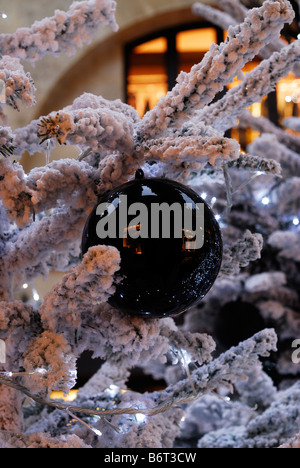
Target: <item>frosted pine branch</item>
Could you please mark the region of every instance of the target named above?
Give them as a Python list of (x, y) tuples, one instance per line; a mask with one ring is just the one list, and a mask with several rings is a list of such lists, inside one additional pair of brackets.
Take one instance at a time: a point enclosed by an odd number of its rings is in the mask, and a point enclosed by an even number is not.
[(51, 448), (56, 449), (90, 449), (91, 447), (84, 443), (79, 437), (74, 434), (70, 435), (63, 435), (60, 437), (52, 437), (48, 434), (41, 432), (40, 433), (26, 434), (14, 433), (16, 434), (5, 433), (0, 436), (0, 448), (2, 448), (1, 444), (5, 445), (3, 448), (16, 448), (23, 449), (27, 448), (32, 449), (47, 449)]
[(0, 126), (0, 158), (1, 160), (1, 155), (4, 157), (8, 157), (12, 155), (14, 151), (15, 147), (14, 146), (14, 137), (12, 131), (9, 127), (4, 127)]
[(238, 23), (242, 22), (247, 14), (248, 13), (248, 9), (242, 4), (240, 0), (216, 0), (217, 5), (221, 8), (226, 12), (234, 17)]
[(119, 113), (127, 117), (128, 120), (134, 124), (139, 123), (141, 119), (140, 118), (137, 112), (133, 107), (129, 105), (124, 103), (119, 99), (112, 101), (110, 101), (100, 96), (89, 93), (83, 93), (82, 95), (75, 99), (72, 105), (65, 108), (66, 111), (70, 110), (77, 111), (75, 110), (90, 109), (106, 111), (104, 110), (110, 110), (114, 112)]
[(278, 448), (279, 446), (290, 442), (290, 439), (298, 433), (300, 427), (299, 412), (294, 408), (298, 408), (300, 400), (300, 394), (299, 381), (295, 385), (284, 391), (279, 392), (276, 399), (267, 410), (253, 419), (245, 426), (235, 426), (209, 433), (201, 439), (198, 444), (198, 448)]
[(42, 119), (40, 125), (39, 136), (44, 139), (55, 137), (60, 144), (67, 143), (71, 145), (78, 145), (83, 148), (90, 147), (94, 152), (101, 148), (112, 151), (117, 150), (125, 152), (129, 152), (133, 150), (133, 126), (126, 116), (108, 109), (105, 110), (88, 108), (86, 109), (62, 111), (52, 113), (46, 118)]
[[(224, 2), (219, 0), (217, 3), (225, 12), (201, 3), (195, 3), (192, 8), (193, 14), (200, 15), (210, 22), (224, 30), (227, 30), (230, 26), (234, 26), (242, 22), (247, 15), (248, 11), (240, 1), (226, 1)], [(282, 39), (275, 39), (272, 42), (260, 50), (259, 55), (264, 59), (268, 58), (274, 51), (279, 50), (287, 44)]]
[(145, 160), (159, 160), (165, 163), (177, 165), (183, 162), (196, 162), (194, 161), (204, 162), (209, 161), (213, 166), (216, 160), (236, 159), (238, 156), (240, 151), (240, 147), (237, 141), (219, 136), (211, 138), (191, 137), (170, 137), (153, 140), (147, 140), (142, 147), (142, 153), (144, 156)]
[(0, 58), (0, 79), (4, 81), (5, 87), (6, 104), (10, 106), (14, 109), (19, 110), (17, 100), (27, 107), (33, 106), (36, 103), (34, 94), (36, 90), (34, 86), (33, 81), (29, 73), (25, 73), (24, 69), (18, 58), (12, 58), (8, 56), (4, 56)]
[(127, 182), (130, 177), (134, 175), (137, 170), (144, 161), (139, 159), (140, 155), (137, 151), (132, 154), (122, 154), (114, 153), (110, 154), (100, 161), (99, 168), (99, 174), (101, 182), (101, 191), (109, 190), (126, 182)]
[(30, 172), (26, 178), (26, 185), (31, 197), (31, 202), (36, 214), (52, 208), (63, 202), (74, 209), (84, 209), (92, 206), (96, 201), (97, 184), (99, 180), (97, 172), (89, 165), (83, 161), (81, 162), (71, 159), (64, 159), (52, 162), (47, 166), (35, 168)]
[(176, 358), (176, 362), (180, 361), (182, 365), (187, 365), (191, 362), (196, 362), (201, 365), (212, 360), (212, 354), (215, 350), (216, 346), (214, 340), (209, 336), (205, 334), (193, 333), (186, 332), (184, 333), (179, 330), (174, 330), (166, 326), (161, 333), (168, 338), (172, 351)]
[(133, 175), (138, 168), (149, 160), (155, 160), (164, 163), (166, 168), (165, 175), (169, 177), (182, 178), (187, 178), (190, 174), (192, 170), (197, 170), (208, 162), (214, 164), (222, 160), (230, 160), (238, 158), (240, 147), (236, 140), (225, 138), (219, 134), (216, 130), (210, 127), (206, 127), (202, 124), (196, 125), (192, 122), (188, 122), (182, 129), (173, 129), (163, 138), (145, 140), (141, 142), (136, 139), (134, 153), (125, 155), (112, 154), (103, 159), (100, 163), (100, 168), (101, 190), (107, 190), (120, 183), (127, 181), (129, 177)]
[(48, 209), (55, 207), (58, 203), (63, 201), (74, 209), (81, 210), (87, 209), (95, 203), (97, 189), (96, 185), (99, 181), (97, 173), (94, 169), (84, 162), (79, 162), (75, 160), (66, 159), (59, 161), (54, 161), (47, 166), (40, 168), (35, 168), (26, 176), (21, 166), (17, 163), (12, 164), (9, 159), (0, 161), (0, 177), (3, 179), (0, 187), (0, 197), (10, 217), (23, 227), (30, 222), (30, 217), (34, 211), (36, 214)]
[[(6, 347), (6, 362), (4, 366), (0, 364), (0, 370), (5, 369), (20, 369), (23, 363), (23, 354), (32, 338), (33, 335), (40, 333), (41, 329), (38, 315), (31, 306), (27, 305), (22, 302), (15, 301), (13, 302), (0, 302), (0, 339), (4, 340)], [(23, 420), (21, 395), (11, 388), (0, 385), (0, 429), (10, 431), (18, 432), (22, 430), (22, 424)], [(1, 275), (1, 282), (0, 291), (3, 285), (3, 275)]]
[(46, 143), (41, 144), (41, 140), (38, 136), (39, 129), (40, 119), (36, 120), (32, 120), (27, 126), (20, 128), (14, 130), (13, 134), (14, 154), (15, 159), (20, 159), (24, 152), (27, 151), (31, 155), (37, 152), (45, 152), (49, 151), (54, 148), (55, 144), (53, 140), (48, 139)]
[(40, 21), (36, 21), (30, 28), (20, 28), (13, 34), (0, 34), (0, 54), (7, 55), (34, 62), (46, 55), (57, 55), (64, 52), (68, 55), (75, 53), (77, 47), (81, 47), (85, 44), (89, 44), (93, 36), (97, 31), (99, 26), (104, 26), (108, 25), (115, 31), (118, 29), (115, 21), (115, 13), (116, 3), (111, 0), (87, 0), (73, 3), (67, 12), (56, 9), (54, 16)]
[(280, 164), (283, 170), (285, 176), (292, 176), (300, 172), (300, 161), (299, 154), (293, 151), (288, 148), (283, 144), (279, 143), (276, 138), (273, 134), (264, 134), (260, 137), (255, 139), (253, 143), (249, 147), (249, 151), (258, 155), (264, 158), (271, 163), (277, 161), (277, 165)]
[(281, 449), (291, 449), (300, 448), (300, 432), (298, 435), (294, 437), (284, 444), (279, 447)]
[[(196, 400), (206, 393), (213, 391), (221, 385), (225, 386), (232, 390), (235, 383), (243, 379), (247, 379), (246, 373), (251, 370), (258, 362), (260, 356), (265, 357), (269, 356), (271, 351), (276, 351), (277, 337), (273, 329), (267, 329), (258, 333), (251, 338), (243, 342), (221, 355), (210, 363), (201, 367), (193, 372), (191, 375), (198, 393), (196, 396), (192, 390), (189, 379), (182, 380), (174, 385), (169, 387), (165, 390), (159, 392), (155, 392), (150, 396), (155, 405), (153, 408), (118, 408), (110, 410), (101, 411), (101, 415), (143, 414), (153, 416), (166, 411), (176, 405), (187, 403)], [(87, 413), (97, 415), (99, 410), (90, 410), (70, 405), (44, 401), (38, 396), (33, 395), (24, 387), (5, 378), (0, 378), (0, 382), (20, 390), (40, 403), (64, 409), (69, 407), (71, 411)], [(35, 341), (36, 345), (38, 340), (47, 352), (44, 354), (45, 360), (50, 359), (52, 350), (56, 356), (61, 356), (59, 345), (54, 352), (53, 346), (57, 340), (49, 332)], [(25, 362), (29, 355), (31, 362), (38, 358), (38, 354), (34, 359), (36, 346), (32, 346), (32, 348), (27, 352)], [(63, 374), (62, 370), (56, 365), (58, 373)]]
[(299, 416), (294, 409), (298, 405), (300, 395), (298, 383), (292, 387), (278, 394), (275, 400), (267, 410), (250, 421), (245, 427), (241, 426), (235, 426), (210, 433), (199, 441), (199, 447), (203, 448), (207, 447), (214, 448), (275, 448), (287, 441), (291, 437), (299, 430)]
[(300, 118), (296, 117), (290, 117), (285, 119), (284, 118), (283, 125), (288, 129), (293, 130), (298, 133), (300, 133)]
[(275, 125), (266, 118), (264, 117), (254, 117), (250, 112), (245, 110), (240, 114), (239, 119), (239, 127), (243, 129), (249, 127), (261, 133), (265, 133), (274, 134), (279, 142), (289, 148), (296, 153), (300, 153), (300, 138), (297, 136), (287, 132)]
[[(236, 347), (232, 348), (209, 363), (192, 372), (191, 376), (194, 383), (195, 387), (199, 393), (206, 393), (213, 390), (221, 385), (227, 386), (231, 390), (236, 382), (246, 377), (246, 373), (251, 370), (258, 360), (258, 356), (268, 356), (271, 351), (276, 351), (277, 341), (277, 337), (275, 331), (271, 329), (267, 329), (258, 333), (251, 338), (241, 343)], [(192, 391), (189, 380), (187, 379), (177, 383), (156, 395), (158, 403), (172, 399), (176, 395), (175, 400), (188, 396), (192, 397)]]
[(236, 125), (239, 114), (245, 109), (254, 103), (259, 101), (266, 95), (273, 91), (277, 82), (282, 78), (288, 74), (294, 64), (300, 61), (300, 41), (296, 41), (284, 48), (279, 52), (275, 52), (269, 60), (265, 60), (258, 65), (254, 70), (246, 74), (245, 78), (238, 86), (233, 88), (220, 100), (209, 107), (209, 112), (206, 108), (198, 114), (197, 118), (212, 126), (221, 132), (225, 132), (228, 129)]
[(140, 130), (140, 139), (148, 138), (164, 132), (169, 125), (181, 118), (185, 118), (194, 111), (202, 108), (211, 102), (218, 92), (231, 82), (236, 75), (246, 63), (252, 60), (265, 44), (277, 39), (284, 23), (293, 21), (294, 13), (289, 2), (282, 0), (275, 2), (267, 0), (261, 8), (249, 11), (243, 24), (229, 28), (227, 40), (220, 46), (213, 44), (201, 63), (193, 67), (190, 73), (181, 73), (178, 78), (178, 83), (166, 96), (159, 101), (158, 105), (143, 118)]
[(15, 130), (14, 135), (14, 143), (16, 147), (14, 155), (20, 157), (26, 149), (31, 155), (35, 152), (43, 151), (46, 152), (48, 148), (52, 149), (55, 143), (73, 145), (78, 146), (84, 150), (90, 147), (92, 151), (104, 154), (117, 150), (124, 153), (133, 151), (134, 126), (140, 120), (138, 114), (131, 106), (124, 104), (119, 100), (109, 101), (99, 96), (95, 96), (89, 93), (85, 93), (75, 100), (72, 105), (65, 108), (60, 111), (51, 113), (47, 116), (40, 117), (40, 119), (31, 122), (28, 126)]
[(41, 308), (41, 316), (44, 324), (57, 333), (64, 333), (69, 339), (68, 332), (68, 325), (73, 336), (73, 329), (81, 329), (81, 320), (80, 316), (85, 313), (91, 308), (107, 300), (114, 292), (114, 275), (120, 266), (120, 253), (113, 247), (97, 246), (91, 248), (85, 255), (81, 264), (74, 268), (64, 276), (61, 283), (54, 288), (51, 293), (47, 295)]
[(272, 174), (280, 176), (281, 174), (281, 166), (277, 160), (271, 159), (267, 159), (265, 152), (257, 152), (256, 146), (251, 146), (251, 151), (259, 155), (254, 155), (246, 153), (247, 154), (241, 154), (239, 158), (235, 160), (228, 163), (228, 168), (234, 168), (253, 171), (258, 172), (263, 172), (267, 174)]
[[(24, 368), (27, 372), (32, 374), (24, 380), (33, 393), (39, 393), (46, 396), (51, 392), (53, 388), (67, 392), (76, 384), (76, 360), (73, 354), (70, 346), (62, 334), (58, 335), (49, 331), (46, 331), (32, 339), (24, 353)], [(40, 368), (44, 370), (42, 373), (35, 371)]]
[(251, 262), (256, 260), (260, 258), (263, 245), (263, 239), (261, 234), (252, 234), (248, 229), (242, 238), (230, 247), (225, 247), (224, 250), (223, 260), (221, 268), (221, 274), (228, 276), (235, 275), (239, 274), (241, 268), (247, 266)]
[(300, 260), (300, 255), (299, 251), (300, 245), (300, 241), (299, 237), (296, 232), (284, 231), (274, 231), (270, 236), (268, 240), (268, 244), (278, 251), (279, 257), (290, 261), (299, 262)]
[[(61, 283), (57, 286), (47, 295), (41, 308), (41, 316), (44, 326), (50, 327), (43, 334), (32, 340), (25, 353), (24, 366), (27, 372), (31, 372), (40, 366), (48, 372), (42, 375), (38, 374), (29, 377), (29, 384), (32, 391), (39, 392), (45, 389), (62, 388), (65, 392), (76, 384), (75, 356), (70, 343), (76, 338), (75, 330), (80, 330), (81, 326), (80, 315), (101, 302), (105, 302), (113, 292), (113, 275), (119, 267), (120, 258), (116, 248), (101, 246), (91, 248), (84, 258), (82, 263), (65, 275)], [(40, 351), (42, 347), (44, 350), (42, 363)], [(60, 330), (59, 322), (64, 326)], [(70, 332), (73, 336), (70, 342)]]
[(37, 311), (33, 309), (33, 307), (20, 301), (16, 301), (12, 302), (0, 302), (0, 339), (5, 339), (7, 351), (7, 361), (6, 365), (10, 367), (19, 369), (22, 365), (22, 356), (32, 338), (32, 335), (40, 333), (41, 329), (40, 319)]
[[(21, 279), (25, 273), (28, 281), (32, 280), (39, 275), (47, 275), (51, 269), (58, 267), (61, 263), (68, 264), (69, 255), (76, 255), (77, 258), (80, 253), (80, 241), (82, 234), (82, 230), (87, 218), (86, 210), (78, 210), (64, 207), (60, 207), (52, 211), (51, 216), (45, 216), (24, 229), (20, 232), (16, 240), (7, 247), (9, 247), (2, 257), (3, 268)], [(57, 254), (53, 257), (54, 250)]]
[[(0, 421), (0, 431), (8, 431), (14, 433), (19, 433), (22, 429), (22, 423), (23, 419), (22, 410), (22, 395), (18, 392), (6, 386), (0, 385), (0, 412), (1, 416)], [(0, 441), (0, 447), (1, 445), (1, 439)]]
[[(222, 29), (227, 29), (231, 26), (236, 26), (239, 22), (232, 16), (231, 12), (228, 14), (215, 8), (211, 7), (208, 5), (197, 2), (192, 7), (192, 12), (196, 15), (202, 16), (208, 21), (221, 28)], [(244, 17), (242, 20), (243, 21)]]
[(1, 182), (0, 187), (0, 199), (1, 199), (9, 217), (14, 220), (20, 226), (24, 226), (29, 223), (32, 212), (31, 194), (27, 187), (24, 172), (22, 166), (17, 163), (12, 164), (9, 158), (0, 160), (0, 178)]

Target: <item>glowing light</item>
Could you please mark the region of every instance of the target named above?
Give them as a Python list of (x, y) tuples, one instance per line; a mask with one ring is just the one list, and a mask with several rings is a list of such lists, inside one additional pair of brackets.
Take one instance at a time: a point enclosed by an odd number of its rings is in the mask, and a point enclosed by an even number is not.
[(24, 283), (22, 287), (24, 288), (22, 289), (27, 289), (29, 287), (27, 283)]
[(135, 415), (136, 419), (138, 423), (143, 423), (145, 421), (146, 417), (146, 415), (139, 413)]
[(110, 387), (106, 389), (106, 393), (108, 393), (111, 398), (113, 398), (119, 393), (120, 389), (118, 386), (112, 384), (111, 386), (110, 384)]
[(266, 206), (269, 205), (270, 201), (270, 198), (268, 197), (263, 197), (263, 199), (261, 201), (262, 204)]
[(187, 366), (193, 361), (192, 357), (185, 349), (181, 349), (180, 352), (179, 356), (180, 360), (183, 365)]
[(70, 392), (66, 395), (64, 395), (63, 391), (55, 391), (51, 392), (50, 397), (51, 399), (58, 400), (62, 400), (68, 402), (73, 402), (75, 399), (76, 401), (78, 390), (70, 390)]
[(13, 375), (13, 373), (11, 372), (0, 372), (0, 375), (3, 376), (8, 377), (12, 377)]
[(298, 40), (300, 40), (300, 34), (298, 34), (297, 37)]
[(204, 192), (200, 195), (203, 200), (206, 200), (207, 196), (207, 194), (208, 193)]
[(214, 197), (211, 199), (211, 206), (212, 206), (216, 203), (217, 199), (218, 198)]
[(221, 215), (220, 214), (216, 214), (215, 217), (215, 218), (218, 222), (221, 218)]
[(285, 99), (286, 102), (288, 103), (292, 102), (292, 97), (290, 96), (286, 96)]
[(300, 221), (298, 217), (295, 217), (293, 220), (293, 224), (296, 226), (298, 226), (300, 223)]
[(37, 291), (34, 291), (33, 294), (33, 298), (35, 302), (36, 300), (36, 302), (40, 300), (40, 297)]
[(93, 427), (84, 421), (73, 413), (67, 408), (67, 413), (74, 419), (72, 420), (76, 420), (86, 427), (98, 436), (101, 437), (102, 435), (101, 431)]
[(6, 13), (1, 13), (2, 20), (3, 19), (7, 19), (7, 17), (8, 17)]
[(256, 174), (258, 176), (262, 175), (265, 173), (261, 171), (257, 171)]

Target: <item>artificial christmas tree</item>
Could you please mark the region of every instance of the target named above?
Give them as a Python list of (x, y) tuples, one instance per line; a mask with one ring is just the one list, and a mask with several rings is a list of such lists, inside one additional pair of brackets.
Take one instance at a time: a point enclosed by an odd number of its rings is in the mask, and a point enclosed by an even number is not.
[[(297, 340), (300, 336), (299, 313), (299, 137), (275, 126), (266, 119), (256, 119), (244, 110), (273, 90), (278, 80), (297, 67), (300, 57), (299, 40), (285, 46), (279, 41), (281, 29), (295, 18), (293, 8), (287, 0), (266, 0), (261, 7), (248, 10), (236, 0), (221, 3), (232, 12), (227, 39), (220, 45), (213, 44), (201, 63), (193, 67), (190, 73), (180, 73), (175, 88), (141, 119), (133, 108), (126, 104), (85, 93), (68, 106), (32, 122), (24, 128), (13, 130), (5, 123), (0, 129), (0, 252), (0, 338), (6, 351), (0, 378), (0, 444), (4, 447), (145, 448), (235, 447), (292, 447), (298, 444), (300, 391)], [(123, 253), (111, 245), (93, 245), (81, 259), (82, 231), (98, 197), (132, 179), (139, 168), (150, 178), (168, 178), (185, 183), (210, 203), (221, 226), (224, 245), (223, 260), (219, 277), (210, 291), (199, 305), (185, 313), (181, 322), (168, 318), (147, 320), (113, 308), (108, 302), (115, 292)], [(116, 3), (110, 0), (91, 0), (73, 3), (68, 12), (56, 11), (54, 16), (9, 35), (0, 35), (1, 75), (6, 91), (6, 104), (16, 109), (19, 101), (28, 106), (35, 104), (33, 81), (22, 67), (22, 61), (35, 61), (47, 54), (74, 53), (76, 45), (88, 42), (100, 24), (117, 28), (114, 17)], [(54, 287), (39, 306), (14, 300), (14, 288), (41, 275), (46, 276), (53, 269), (66, 272), (61, 282)], [(76, 146), (79, 150), (78, 159), (65, 159), (51, 162), (26, 174), (17, 160), (26, 151), (44, 150), (47, 155), (56, 143)], [(79, 391), (73, 404), (49, 398), (54, 389), (68, 393), (77, 383), (77, 361), (87, 349), (102, 360), (102, 366)], [(129, 388), (128, 381), (135, 366), (166, 383), (164, 388), (144, 393)], [(244, 153), (237, 142), (224, 134), (237, 123), (258, 128), (261, 134)], [(262, 52), (266, 58), (233, 89), (215, 102), (215, 96), (239, 74), (244, 65)], [(243, 330), (235, 326), (237, 312), (242, 316)], [(285, 122), (287, 126), (298, 130), (298, 120)], [(28, 406), (29, 398), (36, 406)]]

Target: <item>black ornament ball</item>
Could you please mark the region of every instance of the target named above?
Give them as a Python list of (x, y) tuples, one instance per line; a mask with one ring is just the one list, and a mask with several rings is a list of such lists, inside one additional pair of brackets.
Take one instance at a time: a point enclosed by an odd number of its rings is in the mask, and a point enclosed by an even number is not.
[(109, 303), (113, 306), (134, 315), (155, 318), (169, 317), (179, 315), (198, 303), (208, 292), (217, 278), (222, 261), (222, 239), (219, 226), (212, 211), (202, 198), (190, 188), (171, 180), (154, 178), (143, 178), (141, 171), (137, 171), (136, 179), (102, 195), (88, 219), (83, 233), (82, 246), (82, 255), (86, 253), (90, 247), (97, 245), (112, 245), (120, 251), (121, 265), (118, 275), (123, 278), (118, 282), (114, 295), (110, 297)]

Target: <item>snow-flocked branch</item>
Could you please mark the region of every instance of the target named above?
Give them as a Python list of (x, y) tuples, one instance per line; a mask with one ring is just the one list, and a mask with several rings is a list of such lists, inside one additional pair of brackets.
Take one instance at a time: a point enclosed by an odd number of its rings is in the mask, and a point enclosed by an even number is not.
[(14, 140), (14, 137), (12, 131), (9, 127), (4, 127), (0, 126), (0, 160), (2, 155), (2, 157), (7, 157), (12, 156), (13, 153), (15, 148), (13, 144)]
[(257, 153), (257, 155), (247, 153), (241, 154), (239, 158), (228, 163), (228, 168), (234, 168), (246, 170), (251, 171), (255, 171), (257, 175), (261, 173), (272, 174), (279, 176), (281, 176), (281, 172), (282, 172), (280, 163), (276, 159), (268, 159), (264, 153), (257, 152), (256, 146), (250, 146), (249, 149), (253, 153)]
[(261, 133), (265, 133), (274, 134), (277, 140), (281, 143), (295, 152), (300, 154), (300, 138), (297, 136), (287, 132), (282, 129), (274, 124), (264, 117), (254, 117), (250, 112), (245, 110), (239, 116), (239, 128), (245, 129), (245, 128), (249, 127)]
[[(201, 3), (196, 3), (192, 6), (192, 10), (195, 15), (200, 15), (210, 22), (224, 30), (227, 30), (230, 26), (234, 26), (243, 21), (248, 11), (246, 7), (242, 4), (240, 0), (231, 0), (227, 1), (217, 0), (217, 4), (222, 10), (217, 9)], [(274, 39), (271, 43), (262, 48), (259, 53), (259, 56), (264, 59), (269, 57), (274, 51), (278, 51), (287, 44), (281, 39)]]
[(259, 101), (265, 96), (274, 90), (277, 82), (289, 73), (293, 64), (300, 61), (300, 41), (296, 41), (284, 48), (280, 52), (276, 52), (268, 59), (263, 61), (253, 70), (246, 74), (245, 78), (238, 86), (233, 88), (220, 100), (209, 107), (209, 112), (205, 109), (197, 115), (199, 119), (219, 130), (222, 133), (236, 125), (237, 119), (242, 111), (254, 103)]
[(285, 175), (292, 176), (299, 173), (300, 169), (300, 161), (299, 154), (291, 150), (284, 145), (278, 142), (274, 134), (263, 134), (258, 138), (256, 138), (254, 142), (250, 145), (249, 144), (248, 150), (260, 157), (264, 157), (268, 161), (275, 160), (279, 163)]
[(221, 274), (228, 276), (237, 275), (242, 267), (246, 267), (249, 263), (256, 260), (260, 258), (263, 244), (263, 239), (261, 234), (252, 234), (248, 229), (244, 234), (243, 238), (239, 239), (238, 241), (229, 248), (229, 247), (224, 248), (223, 260), (221, 268)]
[(36, 103), (34, 94), (36, 90), (34, 86), (33, 81), (29, 73), (25, 73), (24, 69), (19, 60), (19, 59), (8, 56), (4, 56), (0, 58), (0, 78), (5, 84), (5, 103), (17, 110), (19, 110), (17, 100), (27, 107), (33, 106)]
[(222, 91), (224, 87), (231, 82), (245, 64), (253, 59), (265, 44), (271, 42), (278, 37), (284, 23), (293, 21), (294, 13), (289, 2), (282, 0), (275, 2), (267, 0), (261, 8), (250, 10), (242, 24), (229, 28), (227, 40), (220, 45), (213, 44), (201, 63), (192, 67), (191, 72), (187, 74), (182, 72), (177, 79), (177, 85), (163, 98), (159, 102), (157, 106), (144, 117), (140, 132), (139, 138), (152, 138), (162, 133), (174, 122), (179, 119), (183, 119), (193, 112), (202, 108), (211, 102), (218, 92)]
[(300, 133), (300, 121), (299, 117), (291, 117), (284, 119), (283, 124), (285, 127), (285, 128), (293, 130), (298, 133)]
[[(236, 347), (232, 348), (227, 352), (221, 355), (210, 363), (192, 372), (191, 377), (198, 394), (195, 395), (189, 378), (182, 380), (176, 384), (170, 386), (166, 389), (152, 394), (152, 401), (156, 403), (152, 408), (129, 408), (123, 407), (109, 410), (101, 409), (89, 409), (72, 405), (50, 401), (40, 396), (34, 392), (6, 377), (0, 377), (0, 383), (6, 385), (22, 392), (40, 404), (47, 405), (63, 410), (68, 409), (73, 412), (84, 413), (91, 415), (105, 416), (109, 415), (142, 414), (149, 416), (154, 416), (170, 409), (176, 405), (182, 405), (191, 401), (195, 401), (205, 394), (213, 391), (221, 385), (228, 387), (230, 391), (233, 391), (235, 383), (247, 378), (247, 373), (257, 364), (259, 357), (268, 357), (271, 351), (276, 351), (277, 337), (273, 329), (267, 329), (258, 333), (251, 338), (241, 343)], [(45, 352), (45, 357), (50, 356), (51, 352), (57, 357), (58, 353), (55, 350), (53, 340), (53, 346)], [(56, 366), (58, 374), (63, 374), (63, 370)], [(29, 377), (31, 385), (35, 388), (35, 384), (31, 382), (34, 375)], [(47, 378), (48, 372), (43, 375), (43, 379)], [(50, 346), (51, 339), (50, 338), (48, 346)], [(33, 349), (30, 353), (35, 353)]]
[(69, 55), (75, 53), (76, 47), (80, 47), (91, 42), (92, 36), (97, 32), (99, 25), (105, 26), (109, 25), (115, 32), (118, 28), (115, 19), (115, 13), (116, 3), (112, 0), (89, 0), (73, 2), (68, 11), (56, 10), (54, 16), (40, 21), (36, 21), (30, 28), (21, 28), (12, 34), (0, 34), (0, 51), (1, 55), (6, 55), (28, 61), (34, 62), (46, 55), (57, 55), (61, 53), (65, 53)]
[[(76, 145), (84, 150), (88, 148), (95, 152), (102, 152), (102, 157), (108, 152), (119, 151), (123, 153), (129, 153), (133, 151), (134, 125), (140, 120), (138, 114), (131, 106), (124, 104), (119, 100), (109, 101), (101, 97), (85, 92), (83, 95), (75, 99), (72, 105), (57, 112), (52, 112), (48, 115), (33, 121), (28, 126), (14, 130), (15, 157), (20, 157), (25, 150), (31, 153), (42, 151), (46, 152), (54, 147), (54, 143)], [(43, 142), (47, 141), (47, 145)]]

